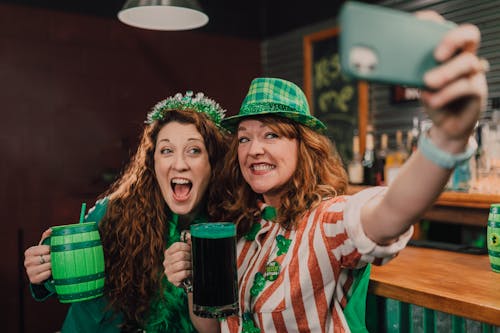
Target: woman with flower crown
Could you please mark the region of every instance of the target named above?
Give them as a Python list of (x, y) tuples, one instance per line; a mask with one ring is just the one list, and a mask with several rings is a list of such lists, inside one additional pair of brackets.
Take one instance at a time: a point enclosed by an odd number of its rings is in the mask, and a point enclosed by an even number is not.
[[(467, 162), (476, 149), (469, 138), (486, 100), (487, 92), (484, 63), (476, 55), (480, 38), (479, 30), (471, 25), (461, 25), (450, 31), (435, 50), (435, 57), (443, 64), (425, 74), (425, 82), (430, 89), (422, 93), (422, 100), (434, 126), (421, 136), (418, 149), (405, 164), (389, 187), (372, 187), (351, 196), (345, 194), (347, 179), (342, 163), (328, 138), (324, 135), (325, 125), (310, 114), (307, 101), (301, 89), (291, 82), (275, 78), (258, 78), (253, 80), (238, 115), (224, 119), (222, 125), (234, 133), (223, 171), (226, 180), (221, 207), (225, 220), (235, 221), (238, 229), (237, 257), (240, 313), (220, 322), (222, 332), (262, 333), (267, 332), (366, 332), (364, 317), (370, 264), (385, 264), (405, 247), (412, 234), (413, 225), (438, 196), (455, 166)], [(212, 328), (199, 326), (198, 331), (208, 332)], [(174, 284), (180, 283), (168, 276)]]
[[(106, 277), (103, 297), (72, 304), (62, 327), (62, 332), (135, 332), (139, 331), (156, 332), (195, 332), (189, 316), (188, 303), (192, 302), (192, 295), (187, 288), (183, 289), (168, 282), (165, 275), (164, 258), (166, 249), (176, 242), (180, 248), (188, 245), (180, 242), (180, 232), (189, 228), (190, 224), (203, 221), (214, 217), (211, 210), (213, 200), (211, 186), (227, 147), (224, 131), (219, 126), (225, 111), (214, 101), (199, 93), (187, 92), (185, 96), (179, 94), (159, 102), (148, 115), (139, 146), (135, 155), (121, 176), (103, 195), (86, 217), (86, 221), (98, 221), (104, 252)], [(49, 245), (37, 245), (25, 250), (25, 268), (31, 284), (32, 293), (35, 299), (43, 300), (54, 294), (48, 282), (51, 272)], [(42, 240), (50, 235), (50, 229), (42, 233)], [(203, 318), (197, 317), (193, 320), (203, 322)]]

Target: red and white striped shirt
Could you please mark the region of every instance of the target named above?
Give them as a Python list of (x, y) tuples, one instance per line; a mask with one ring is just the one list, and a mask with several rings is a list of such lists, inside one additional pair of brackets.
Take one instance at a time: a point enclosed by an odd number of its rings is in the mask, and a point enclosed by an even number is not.
[[(221, 322), (222, 332), (240, 333), (242, 329), (241, 313), (252, 312), (255, 325), (263, 332), (350, 332), (343, 312), (353, 280), (352, 269), (360, 268), (369, 263), (382, 264), (390, 260), (404, 247), (411, 236), (413, 229), (408, 230), (397, 242), (386, 247), (378, 246), (366, 237), (361, 227), (360, 218), (360, 208), (367, 200), (383, 192), (384, 188), (378, 187), (360, 192), (353, 196), (341, 196), (323, 201), (320, 206), (308, 213), (300, 222), (295, 230), (285, 230), (278, 224), (264, 220), (260, 222), (262, 227), (252, 242), (243, 237), (237, 243), (240, 316), (233, 316)], [(280, 264), (281, 271), (275, 281), (266, 281), (264, 288), (256, 297), (251, 297), (250, 290), (257, 272), (263, 273), (267, 264), (274, 260)], [(281, 234), (286, 238), (292, 240), (287, 253), (276, 256), (276, 236)]]

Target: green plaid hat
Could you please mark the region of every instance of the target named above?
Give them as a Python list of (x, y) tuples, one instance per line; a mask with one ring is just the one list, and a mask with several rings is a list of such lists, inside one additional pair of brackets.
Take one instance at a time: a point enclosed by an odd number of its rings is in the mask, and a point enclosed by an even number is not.
[(302, 90), (298, 86), (291, 82), (276, 78), (257, 78), (252, 81), (248, 92), (243, 102), (238, 115), (222, 119), (221, 126), (232, 132), (236, 129), (239, 122), (245, 118), (260, 115), (274, 115), (291, 119), (321, 133), (325, 133), (326, 127), (320, 120), (310, 115), (308, 103), (306, 98)]

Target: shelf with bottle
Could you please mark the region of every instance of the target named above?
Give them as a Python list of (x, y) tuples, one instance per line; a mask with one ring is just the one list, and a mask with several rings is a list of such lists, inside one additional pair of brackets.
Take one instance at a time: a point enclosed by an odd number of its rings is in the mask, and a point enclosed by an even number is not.
[[(471, 159), (470, 171), (471, 175), (469, 184), (465, 189), (456, 190), (453, 186), (453, 174), (450, 180), (449, 187), (439, 196), (431, 209), (425, 214), (425, 218), (432, 220), (467, 225), (485, 226), (490, 205), (494, 203), (500, 203), (500, 159), (494, 154), (500, 154), (500, 148), (491, 148), (500, 146), (500, 111), (496, 111), (490, 118), (483, 120), (476, 132), (476, 139), (479, 145), (479, 149), (475, 158)], [(403, 143), (403, 131), (397, 131), (396, 138), (397, 146), (387, 150), (387, 134), (382, 133), (380, 137), (380, 149), (376, 151), (377, 171), (377, 180), (376, 185), (387, 185), (396, 174), (406, 160), (416, 148), (416, 144), (419, 135), (430, 127), (430, 121), (424, 120), (419, 122), (418, 118), (414, 118), (412, 128), (407, 136), (406, 144)], [(371, 185), (366, 182), (351, 183), (346, 194), (353, 194)], [(379, 167), (385, 159), (385, 166)], [(489, 170), (486, 176), (484, 170)], [(358, 166), (360, 163), (358, 155)]]
[(387, 154), (385, 166), (384, 170), (385, 176), (385, 184), (389, 185), (393, 181), (397, 175), (399, 171), (408, 158), (409, 154), (405, 147), (403, 143), (403, 135), (401, 130), (396, 130), (396, 145), (395, 149), (390, 149)]
[(486, 116), (479, 121), (474, 134), (478, 145), (475, 157), (471, 160), (471, 177), (468, 191), (474, 193), (481, 193), (496, 194), (500, 195), (500, 104), (498, 101), (492, 104), (492, 111)]
[(350, 184), (358, 185), (362, 185), (364, 183), (364, 179), (362, 159), (360, 152), (360, 142), (359, 137), (356, 133), (353, 135), (353, 139), (352, 146), (353, 156), (351, 160), (347, 166), (348, 178)]
[(374, 139), (373, 132), (369, 131), (366, 136), (366, 144), (365, 151), (363, 157), (362, 163), (363, 169), (363, 184), (368, 185), (377, 185), (377, 164), (375, 152)]
[[(471, 170), (472, 175), (470, 185), (466, 190), (456, 191), (450, 186), (440, 195), (433, 206), (426, 215), (427, 218), (436, 220), (454, 222), (459, 224), (480, 225), (484, 225), (491, 203), (500, 203), (500, 172), (492, 172), (495, 163), (487, 163), (490, 171), (486, 179), (480, 165), (478, 169), (474, 164), (481, 159), (490, 158), (486, 155), (485, 151), (491, 151), (491, 148), (479, 152), (475, 159), (471, 160), (472, 165)], [(412, 147), (411, 151), (407, 151), (403, 142), (402, 131), (397, 131), (396, 138), (397, 147), (387, 150), (387, 134), (381, 134), (381, 147), (377, 154), (379, 163), (385, 158), (386, 162), (382, 174), (385, 178), (383, 182), (377, 182), (377, 185), (387, 185), (416, 147), (415, 143), (420, 133), (428, 128), (429, 124), (425, 121), (421, 122), (419, 127), (418, 120), (413, 119), (413, 123), (412, 134), (407, 136), (412, 141), (405, 146)], [(491, 141), (491, 133), (485, 131), (492, 129), (491, 121), (478, 129), (477, 133), (482, 134), (485, 141), (487, 135)], [(365, 182), (363, 186), (352, 184), (348, 190), (348, 194), (353, 194), (367, 187)], [(481, 145), (481, 137), (478, 138), (479, 147), (484, 147), (484, 143)], [(495, 125), (497, 120), (495, 115), (494, 120)], [(485, 191), (486, 187), (485, 182), (488, 187), (488, 191)], [(486, 130), (484, 126), (489, 126)], [(483, 185), (480, 188), (481, 181)]]
[(360, 139), (358, 134), (354, 132), (352, 146), (353, 156), (347, 166), (347, 170), (350, 184), (357, 185), (380, 185), (378, 170), (379, 164), (378, 166), (375, 148), (375, 141), (372, 129), (367, 131), (365, 143), (366, 147), (363, 156), (361, 156), (360, 147)]
[(385, 168), (387, 156), (389, 152), (388, 147), (388, 135), (385, 133), (383, 133), (380, 138), (380, 148), (376, 152), (376, 185), (385, 185)]

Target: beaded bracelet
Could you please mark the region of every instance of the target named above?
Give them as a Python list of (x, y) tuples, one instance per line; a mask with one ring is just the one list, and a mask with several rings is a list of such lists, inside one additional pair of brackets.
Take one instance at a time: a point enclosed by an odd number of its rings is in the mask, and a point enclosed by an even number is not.
[(457, 154), (452, 154), (448, 152), (444, 151), (436, 146), (430, 139), (428, 135), (428, 130), (420, 135), (418, 146), (421, 153), (428, 159), (435, 164), (445, 169), (453, 169), (458, 165), (467, 161), (473, 156), (476, 151), (477, 147), (477, 142), (473, 139), (469, 140), (466, 148), (465, 152)]

